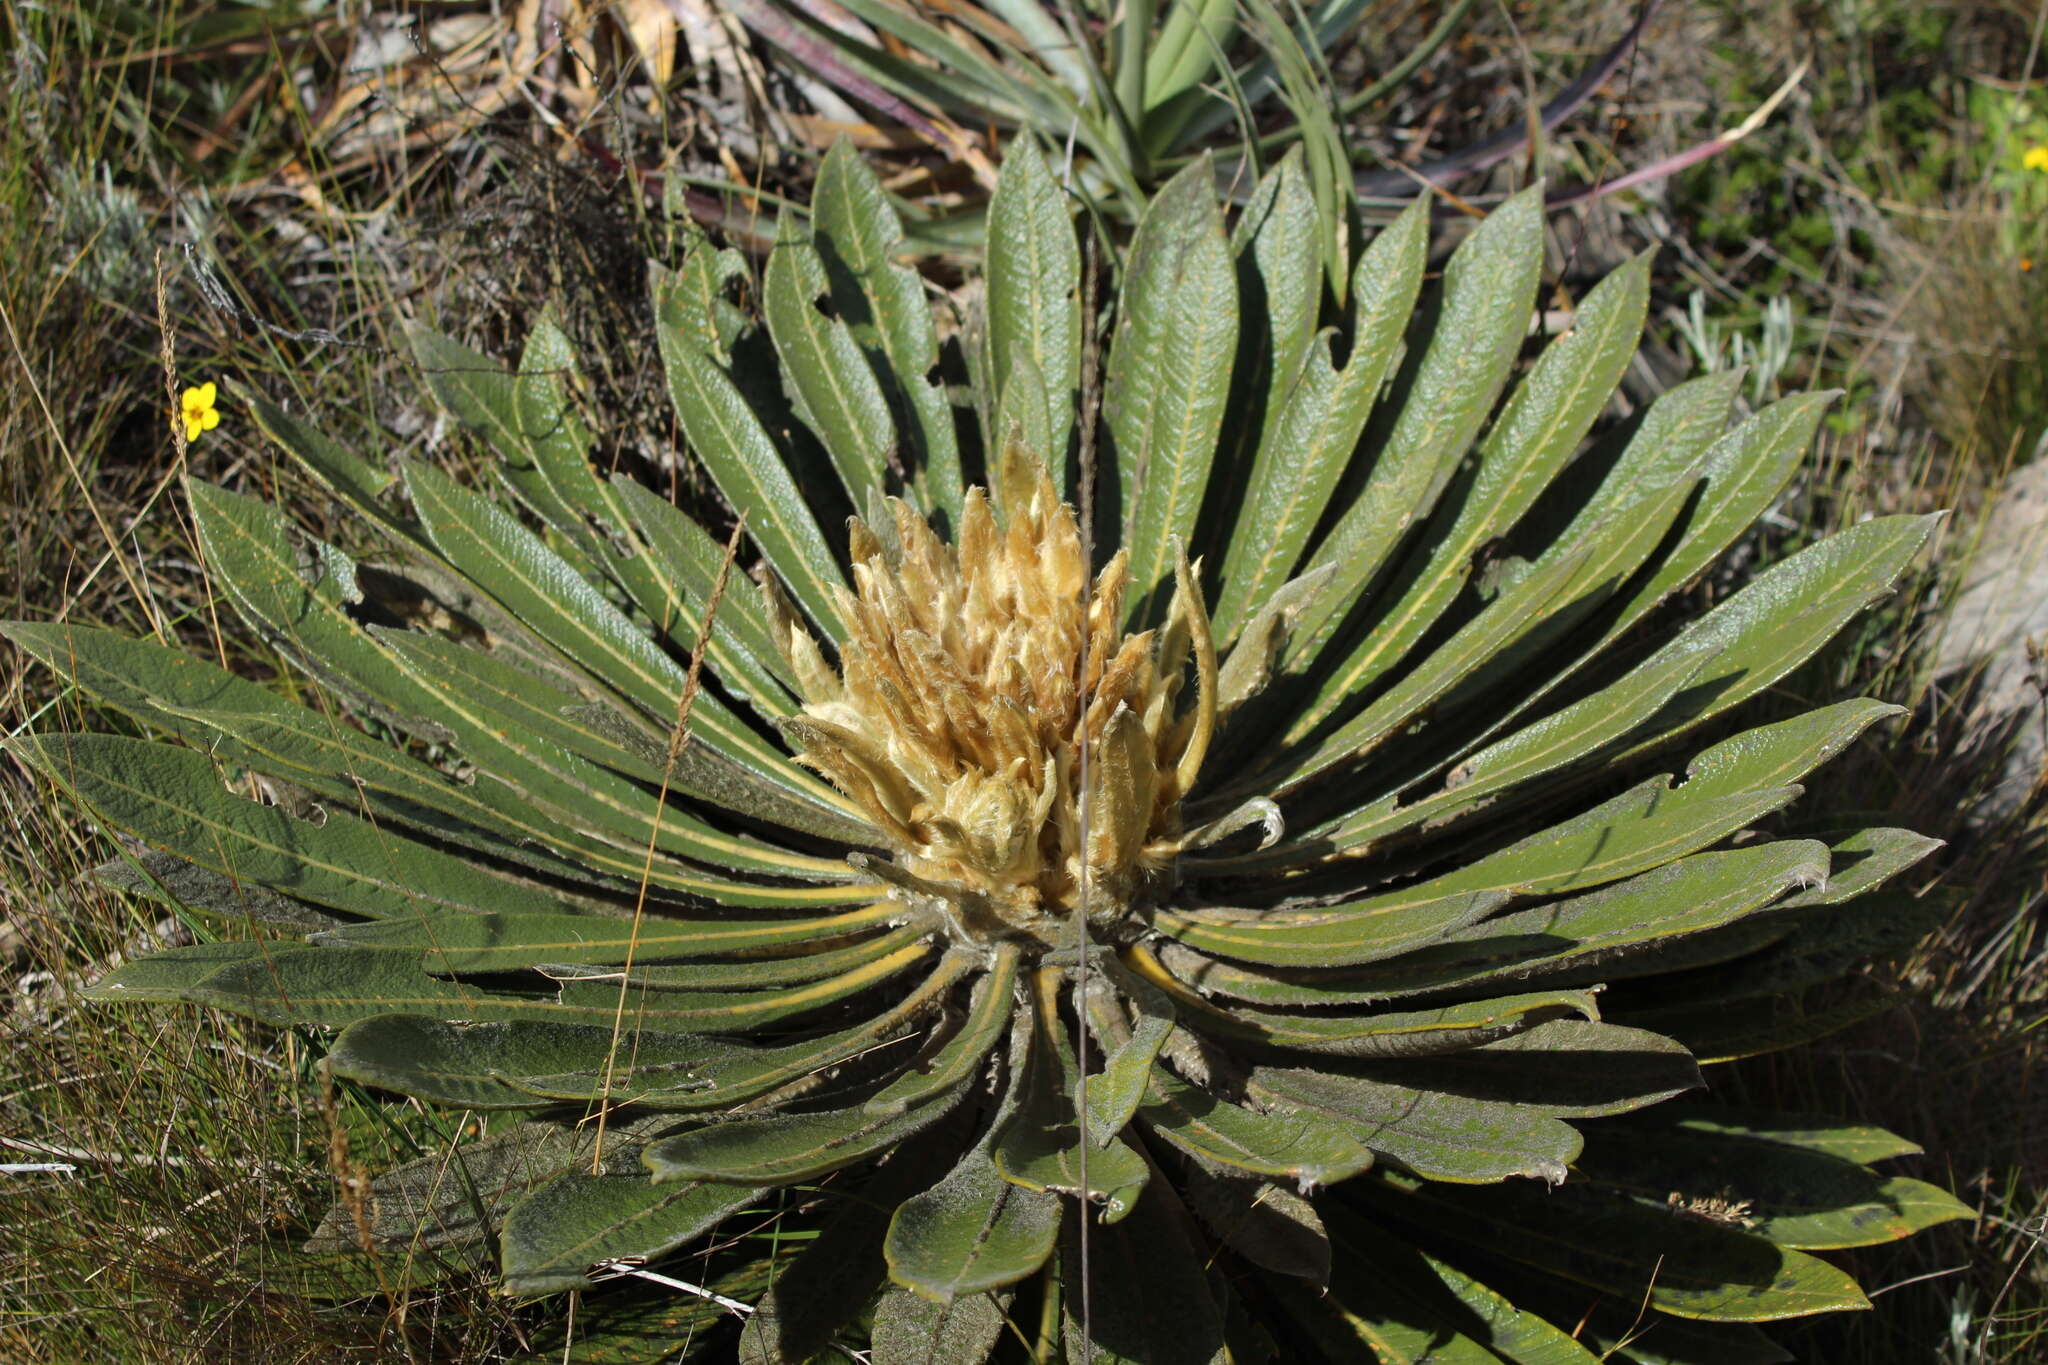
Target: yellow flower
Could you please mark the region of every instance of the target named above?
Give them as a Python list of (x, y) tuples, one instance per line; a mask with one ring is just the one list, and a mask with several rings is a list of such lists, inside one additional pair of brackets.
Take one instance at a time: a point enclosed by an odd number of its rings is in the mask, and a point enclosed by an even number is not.
[(186, 388), (181, 397), (181, 413), (187, 441), (196, 440), (202, 431), (214, 429), (219, 423), (220, 415), (215, 406), (217, 387), (215, 383), (209, 382), (201, 386)]
[(2028, 170), (2048, 172), (2048, 144), (2040, 144), (2028, 148), (2023, 155), (2023, 167)]

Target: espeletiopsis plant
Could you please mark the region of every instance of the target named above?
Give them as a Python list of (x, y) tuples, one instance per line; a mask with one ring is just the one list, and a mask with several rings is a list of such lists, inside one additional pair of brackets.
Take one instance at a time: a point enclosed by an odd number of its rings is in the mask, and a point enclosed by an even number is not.
[(1540, 197), (1510, 198), (1431, 277), (1427, 207), (1378, 232), (1329, 290), (1307, 178), (1289, 159), (1230, 225), (1200, 164), (1154, 200), (1092, 310), (1068, 199), (1027, 142), (1002, 170), (978, 303), (946, 346), (878, 181), (843, 147), (828, 160), (808, 226), (787, 225), (756, 286), (742, 257), (700, 240), (652, 289), (682, 443), (732, 513), (708, 528), (594, 452), (561, 332), (544, 321), (511, 371), (421, 328), (416, 355), (440, 402), (491, 456), (503, 499), (414, 460), (365, 460), (271, 407), (265, 429), (389, 545), (359, 562), (245, 494), (189, 486), (211, 584), (308, 676), (297, 700), (159, 644), (50, 623), (8, 627), (17, 645), (166, 739), (45, 732), (12, 745), (104, 823), (147, 846), (107, 874), (186, 908), (220, 935), (122, 966), (93, 989), (101, 1001), (186, 1001), (323, 1032), (333, 1079), (484, 1116), (481, 1136), (389, 1172), (340, 1204), (303, 1249), (336, 1293), (393, 1293), (491, 1263), (514, 1296), (581, 1292), (547, 1359), (657, 1360), (700, 1349), (751, 1361), (1259, 1361), (1746, 1361), (1778, 1358), (1757, 1323), (1866, 1305), (1852, 1278), (1813, 1252), (1890, 1240), (1967, 1211), (1935, 1187), (1867, 1169), (1911, 1145), (1856, 1123), (1705, 1103), (1699, 1066), (1804, 1041), (1869, 1007), (1834, 982), (1914, 914), (1910, 896), (1874, 890), (1933, 846), (1906, 830), (1846, 826), (1817, 839), (1768, 833), (1808, 773), (1897, 708), (1855, 698), (1763, 724), (1740, 713), (1888, 589), (1931, 531), (1927, 518), (1871, 519), (1780, 560), (1703, 611), (1677, 605), (1788, 485), (1827, 399), (1803, 394), (1733, 422), (1734, 373), (1687, 382), (1594, 437), (1644, 326), (1648, 261), (1630, 261), (1584, 295), (1519, 376), (1544, 256)]

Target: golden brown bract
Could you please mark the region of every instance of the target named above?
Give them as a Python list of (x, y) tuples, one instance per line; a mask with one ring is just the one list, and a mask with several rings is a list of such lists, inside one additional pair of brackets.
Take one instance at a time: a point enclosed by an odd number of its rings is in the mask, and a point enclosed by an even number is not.
[[(1166, 621), (1156, 630), (1122, 633), (1129, 568), (1120, 550), (1089, 585), (1087, 556), (1073, 508), (1061, 501), (1044, 469), (1026, 474), (1009, 469), (1001, 522), (980, 488), (968, 491), (956, 547), (947, 545), (915, 510), (892, 499), (893, 545), (856, 517), (849, 522), (855, 591), (838, 590), (840, 615), (849, 624), (836, 674), (792, 611), (777, 603), (777, 636), (800, 682), (804, 712), (785, 726), (802, 759), (862, 807), (894, 855), (907, 887), (947, 902), (960, 929), (978, 938), (1027, 935), (1050, 944), (1084, 903), (1091, 923), (1110, 928), (1168, 887), (1180, 832), (1180, 800), (1195, 780), (1215, 726), (1217, 655), (1192, 568), (1181, 553)], [(1190, 660), (1197, 684), (1191, 706), (1177, 706)]]

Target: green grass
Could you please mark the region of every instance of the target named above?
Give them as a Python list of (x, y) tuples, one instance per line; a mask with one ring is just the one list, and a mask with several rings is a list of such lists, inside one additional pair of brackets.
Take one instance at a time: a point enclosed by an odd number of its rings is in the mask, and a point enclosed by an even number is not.
[[(1963, 509), (1921, 581), (1785, 688), (1784, 704), (1858, 688), (1914, 707), (1901, 727), (1866, 739), (1802, 808), (1861, 811), (1950, 838), (1933, 893), (1948, 897), (1943, 929), (1861, 985), (1897, 991), (1901, 1007), (1810, 1048), (1723, 1069), (1716, 1095), (1797, 1109), (1864, 1115), (1927, 1146), (1911, 1173), (1948, 1182), (1987, 1216), (1863, 1255), (1858, 1277), (1884, 1290), (1874, 1313), (1807, 1324), (1786, 1337), (1803, 1359), (1989, 1365), (2038, 1359), (2048, 1338), (2043, 1069), (2044, 968), (2039, 921), (2048, 832), (2040, 805), (1993, 830), (1970, 829), (1996, 739), (1969, 729), (1914, 647), (1939, 632), (1942, 602), (2000, 470), (2032, 453), (2048, 420), (2048, 247), (2030, 240), (2048, 196), (2007, 163), (2032, 126), (1958, 71), (2012, 83), (2036, 12), (1936, 18), (1899, 0), (1831, 6), (1817, 28), (1793, 8), (1729, 7), (1712, 44), (1670, 23), (1635, 81), (1600, 106), (1651, 131), (1601, 127), (1558, 151), (1563, 165), (1599, 166), (1609, 144), (1648, 158), (1735, 120), (1780, 79), (1793, 33), (1820, 46), (1811, 96), (1749, 142), (1644, 200), (1609, 201), (1588, 225), (1624, 241), (1655, 206), (1689, 243), (1660, 262), (1661, 300), (1678, 309), (1698, 290), (1715, 318), (1754, 331), (1771, 297), (1794, 299), (1798, 363), (1782, 382), (1850, 389), (1789, 525), (1758, 544), (1763, 555), (1872, 510)], [(648, 477), (688, 479), (650, 458), (673, 446), (642, 300), (642, 258), (666, 253), (669, 225), (599, 167), (537, 151), (526, 127), (501, 122), (445, 145), (327, 159), (285, 68), (332, 72), (336, 25), (287, 5), (62, 3), (0, 11), (0, 403), (0, 611), (172, 636), (260, 678), (290, 671), (210, 596), (176, 486), (185, 468), (286, 505), (315, 530), (335, 531), (326, 503), (266, 450), (239, 409), (242, 391), (288, 402), (365, 452), (401, 447), (461, 469), (393, 336), (401, 316), (419, 316), (499, 354), (553, 293), (586, 360), (605, 449)], [(82, 1007), (72, 994), (106, 968), (168, 936), (213, 931), (92, 883), (89, 870), (121, 852), (10, 759), (0, 757), (0, 960), (8, 987), (0, 1030), (0, 1161), (70, 1165), (72, 1172), (0, 1174), (0, 1357), (25, 1361), (498, 1360), (545, 1341), (550, 1312), (513, 1309), (476, 1279), (337, 1305), (296, 1291), (284, 1252), (364, 1173), (459, 1140), (465, 1121), (322, 1085), (305, 1039), (190, 1011)], [(177, 383), (223, 380), (223, 425), (181, 455), (171, 442), (158, 310), (159, 252)], [(16, 655), (0, 656), (0, 726), (88, 726), (82, 704)], [(1542, 5), (1438, 66), (1509, 52), (1562, 65), (1572, 18)], [(279, 186), (319, 185), (325, 209)], [(200, 263), (233, 309), (208, 303)]]
[[(395, 340), (401, 313), (414, 310), (485, 346), (521, 331), (553, 286), (577, 302), (566, 316), (585, 339), (640, 329), (640, 259), (659, 245), (609, 182), (538, 161), (515, 143), (477, 142), (465, 168), (434, 158), (424, 168), (325, 165), (295, 101), (270, 101), (268, 48), (298, 32), (294, 9), (193, 4), (12, 7), (0, 19), (0, 40), (16, 58), (0, 100), (0, 471), (9, 533), (0, 557), (0, 611), (174, 638), (260, 678), (289, 669), (211, 596), (177, 485), (186, 471), (292, 506), (312, 528), (335, 532), (323, 496), (272, 456), (244, 414), (249, 391), (285, 402), (369, 450), (404, 444), (460, 469), (461, 450), (435, 446), (423, 389)], [(457, 1141), (463, 1117), (388, 1105), (352, 1086), (325, 1092), (305, 1039), (190, 1010), (136, 1012), (82, 1006), (74, 992), (113, 965), (164, 941), (243, 929), (182, 920), (167, 907), (104, 890), (90, 872), (123, 852), (10, 758), (0, 758), (0, 960), (10, 989), (0, 1017), (0, 1161), (70, 1169), (0, 1175), (0, 1357), (41, 1362), (266, 1358), (275, 1361), (505, 1359), (537, 1331), (476, 1279), (339, 1306), (294, 1291), (287, 1274), (296, 1243), (353, 1180)], [(10, 651), (0, 658), (0, 727), (119, 728)], [(616, 437), (653, 411), (650, 336), (640, 374), (630, 352), (594, 369)], [(181, 453), (170, 438), (171, 386), (221, 380), (223, 424)], [(329, 208), (237, 190), (296, 164), (322, 184)]]

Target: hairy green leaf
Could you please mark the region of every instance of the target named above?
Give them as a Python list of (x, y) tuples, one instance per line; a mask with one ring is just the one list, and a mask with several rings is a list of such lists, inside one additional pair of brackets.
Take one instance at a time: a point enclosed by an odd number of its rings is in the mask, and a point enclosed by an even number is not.
[(1213, 186), (1213, 171), (1205, 158), (1175, 177), (1150, 203), (1132, 244), (1116, 334), (1111, 346), (1103, 395), (1104, 417), (1114, 441), (1120, 484), (1122, 543), (1129, 555), (1134, 620), (1162, 605), (1175, 545), (1190, 539), (1206, 488), (1228, 394), (1238, 330), (1236, 283)]

